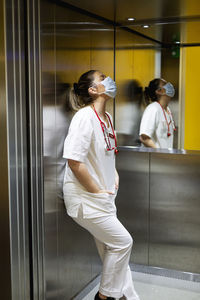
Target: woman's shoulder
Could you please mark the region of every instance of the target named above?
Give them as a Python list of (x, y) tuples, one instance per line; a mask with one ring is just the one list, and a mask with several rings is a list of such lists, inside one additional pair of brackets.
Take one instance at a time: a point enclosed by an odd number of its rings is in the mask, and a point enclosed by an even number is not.
[(89, 106), (85, 106), (87, 107), (84, 107), (78, 110), (75, 114), (73, 118), (75, 120), (84, 119), (82, 120), (87, 119), (91, 119), (93, 111), (91, 107)]
[(145, 110), (148, 111), (154, 112), (159, 111), (159, 105), (156, 100), (155, 102), (153, 102), (147, 106)]
[(91, 107), (85, 107), (83, 108), (82, 108), (75, 113), (71, 121), (70, 126), (70, 130), (73, 130), (78, 129), (79, 131), (81, 128), (83, 132), (85, 129), (86, 128), (91, 129), (93, 128), (92, 123), (92, 111)]

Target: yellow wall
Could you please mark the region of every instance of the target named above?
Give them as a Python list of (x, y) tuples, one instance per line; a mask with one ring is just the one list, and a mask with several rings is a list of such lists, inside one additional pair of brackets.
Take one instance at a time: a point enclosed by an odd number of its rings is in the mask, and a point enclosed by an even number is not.
[[(200, 150), (200, 124), (199, 97), (200, 81), (199, 83), (200, 65), (200, 47), (190, 47), (182, 49), (183, 53), (184, 65), (184, 75), (185, 87), (181, 87), (185, 89), (185, 129), (184, 144), (184, 148), (190, 150)], [(189, 22), (186, 24), (185, 31), (184, 42), (189, 43), (199, 42), (199, 33), (200, 35), (199, 26), (198, 27), (195, 22)], [(186, 1), (185, 11), (187, 12), (187, 15), (194, 15), (195, 11), (199, 10), (200, 4), (199, 0)]]
[(154, 79), (155, 69), (155, 50), (144, 49), (140, 49), (138, 50), (118, 50), (116, 56), (116, 73), (117, 81), (121, 81), (131, 79), (136, 79), (143, 85), (141, 86), (146, 86), (148, 85), (150, 80)]
[(191, 150), (200, 150), (200, 111), (199, 106), (200, 100), (199, 96), (200, 84), (199, 80), (200, 76), (199, 77), (200, 71), (200, 47), (189, 47), (189, 48), (182, 50), (185, 51), (185, 111), (185, 137), (184, 148)]
[[(56, 60), (57, 64), (57, 74), (59, 74), (61, 82), (66, 82), (72, 84), (75, 82), (77, 82), (81, 74), (91, 69), (98, 70), (102, 72), (107, 76), (113, 77), (114, 76), (113, 72), (114, 68), (114, 57), (113, 50), (105, 50), (74, 50), (72, 51), (68, 50), (62, 51), (57, 49), (57, 56)], [(107, 111), (113, 115), (113, 102), (112, 100), (107, 103)]]
[[(126, 82), (133, 79), (138, 81), (143, 88), (148, 85), (150, 80), (152, 80), (155, 76), (155, 57), (156, 51), (151, 49), (142, 49), (146, 44), (146, 40), (145, 40), (130, 33), (119, 29), (118, 31), (117, 29), (116, 40), (116, 81), (118, 89), (117, 99), (117, 103), (126, 101), (123, 94), (123, 87)], [(142, 47), (139, 49), (134, 49), (134, 45), (139, 45)]]
[(152, 80), (155, 76), (155, 50), (147, 49), (140, 49), (136, 50), (130, 49), (128, 50), (117, 50), (116, 57), (116, 82), (118, 87), (117, 102), (122, 102), (125, 100), (123, 96), (123, 86), (126, 81), (131, 80), (136, 80), (140, 83), (143, 88), (148, 85), (150, 80)]

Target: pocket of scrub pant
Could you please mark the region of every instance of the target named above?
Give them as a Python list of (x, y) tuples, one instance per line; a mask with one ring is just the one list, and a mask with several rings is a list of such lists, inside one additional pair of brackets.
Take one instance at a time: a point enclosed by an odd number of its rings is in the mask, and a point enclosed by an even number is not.
[(95, 208), (98, 210), (100, 210), (108, 212), (112, 212), (116, 210), (115, 203), (114, 204), (115, 195), (107, 194), (109, 193), (94, 193), (86, 192), (84, 193), (85, 203), (91, 207)]
[(79, 190), (75, 190), (74, 185), (70, 183), (66, 183), (63, 188), (63, 192), (64, 202), (67, 209), (80, 205), (81, 201), (81, 199), (80, 194), (81, 194)]

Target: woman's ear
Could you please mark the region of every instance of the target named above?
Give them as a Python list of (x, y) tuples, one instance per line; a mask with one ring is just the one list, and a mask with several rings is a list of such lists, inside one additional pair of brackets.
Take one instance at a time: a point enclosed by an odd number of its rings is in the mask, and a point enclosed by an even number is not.
[(164, 88), (159, 88), (155, 91), (156, 95), (162, 96), (160, 95), (162, 95), (166, 92), (162, 89)]
[(96, 88), (94, 87), (90, 87), (89, 89), (88, 87), (88, 92), (89, 94), (94, 96), (98, 94), (96, 93), (98, 93)]
[(160, 89), (157, 89), (155, 92), (156, 95), (160, 95)]

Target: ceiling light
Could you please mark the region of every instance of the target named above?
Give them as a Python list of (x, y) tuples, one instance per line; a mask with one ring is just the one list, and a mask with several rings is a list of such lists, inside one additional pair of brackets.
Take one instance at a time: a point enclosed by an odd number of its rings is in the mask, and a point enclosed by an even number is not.
[(128, 18), (128, 21), (134, 21), (136, 19), (134, 18), (130, 17), (132, 18)]
[(180, 41), (177, 41), (174, 43), (179, 44), (180, 44)]
[(151, 26), (146, 24), (141, 26), (144, 28), (149, 28)]

